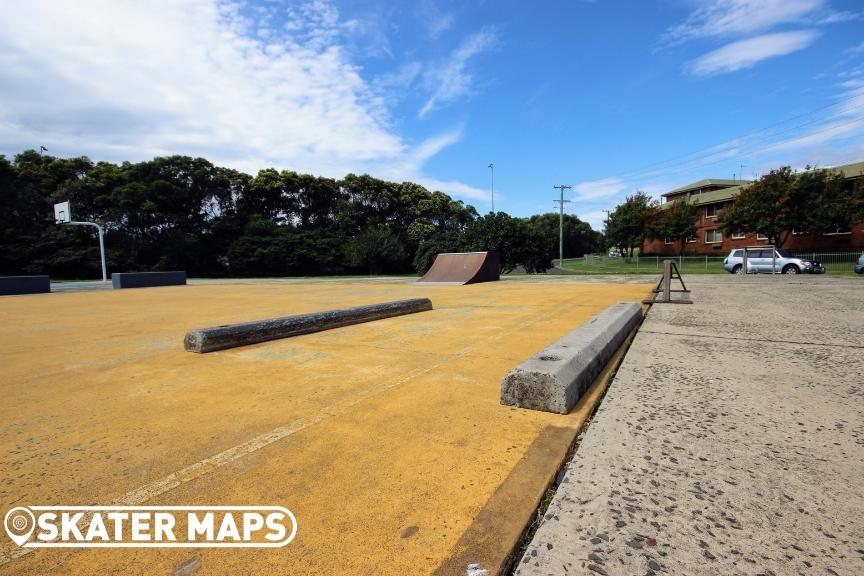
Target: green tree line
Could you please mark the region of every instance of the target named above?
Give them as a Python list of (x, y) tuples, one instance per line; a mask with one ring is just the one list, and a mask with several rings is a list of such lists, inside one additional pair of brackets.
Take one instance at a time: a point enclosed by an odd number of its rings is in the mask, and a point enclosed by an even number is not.
[[(70, 200), (74, 220), (100, 223), (105, 229), (109, 271), (185, 270), (192, 276), (273, 276), (424, 272), (439, 252), (496, 250), (501, 253), (502, 273), (523, 266), (529, 273), (547, 270), (558, 247), (558, 215), (549, 214), (517, 219), (501, 211), (480, 216), (474, 207), (412, 182), (389, 182), (366, 175), (349, 174), (340, 180), (269, 168), (252, 175), (214, 165), (205, 159), (182, 156), (160, 157), (136, 163), (93, 162), (86, 157), (60, 158), (27, 150), (10, 160), (0, 154), (0, 275), (47, 273), (56, 278), (94, 278), (100, 275), (98, 247), (92, 228), (54, 224), (53, 203)], [(565, 256), (578, 256), (598, 249), (601, 235), (574, 216), (565, 217)]]

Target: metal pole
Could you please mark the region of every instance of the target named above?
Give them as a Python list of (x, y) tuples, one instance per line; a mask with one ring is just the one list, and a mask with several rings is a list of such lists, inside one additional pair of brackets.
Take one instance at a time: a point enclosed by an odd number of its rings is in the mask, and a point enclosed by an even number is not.
[(490, 163), (488, 167), (490, 168), (491, 174), (491, 210), (494, 214), (495, 210), (494, 199), (494, 163)]
[(102, 227), (98, 225), (96, 225), (98, 231), (100, 250), (101, 259), (102, 277), (102, 281), (105, 282), (107, 281), (107, 273), (105, 252), (104, 245), (104, 231)]
[(70, 225), (79, 225), (92, 226), (97, 228), (99, 240), (102, 272), (102, 281), (107, 282), (107, 270), (104, 243), (104, 230), (100, 225), (90, 222), (74, 222), (66, 222)]
[(563, 267), (563, 210), (564, 206), (563, 197), (563, 188), (561, 194), (560, 208), (559, 221), (559, 267)]
[(553, 201), (558, 202), (560, 206), (559, 221), (559, 267), (563, 267), (563, 216), (564, 204), (571, 201), (564, 199), (564, 189), (572, 189), (572, 186), (568, 185), (560, 185), (552, 187), (560, 190), (560, 198)]

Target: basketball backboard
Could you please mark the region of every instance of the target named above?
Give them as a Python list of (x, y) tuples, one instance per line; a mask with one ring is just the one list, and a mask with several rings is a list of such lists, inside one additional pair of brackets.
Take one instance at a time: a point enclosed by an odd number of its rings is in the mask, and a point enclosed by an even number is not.
[(64, 202), (55, 204), (54, 207), (55, 222), (58, 224), (63, 223), (67, 223), (71, 222), (71, 212), (69, 200)]

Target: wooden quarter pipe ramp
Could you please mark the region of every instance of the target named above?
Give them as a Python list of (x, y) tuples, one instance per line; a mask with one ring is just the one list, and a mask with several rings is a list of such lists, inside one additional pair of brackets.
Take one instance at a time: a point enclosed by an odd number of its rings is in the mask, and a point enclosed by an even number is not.
[(466, 253), (442, 253), (437, 255), (433, 264), (422, 278), (417, 283), (455, 284), (459, 285), (499, 280), (499, 256), (497, 252), (470, 252)]

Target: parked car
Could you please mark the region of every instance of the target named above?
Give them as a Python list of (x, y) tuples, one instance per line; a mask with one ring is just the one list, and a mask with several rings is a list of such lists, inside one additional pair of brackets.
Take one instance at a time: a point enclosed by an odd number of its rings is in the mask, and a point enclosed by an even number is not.
[(856, 264), (854, 266), (854, 272), (858, 274), (864, 274), (864, 253), (862, 253), (859, 257)]
[(614, 258), (622, 257), (622, 254), (619, 248), (613, 248), (609, 250), (608, 255), (610, 257), (616, 257)]
[[(747, 273), (765, 273), (780, 272), (784, 274), (795, 274), (804, 273), (821, 274), (826, 272), (824, 266), (818, 261), (796, 257), (787, 250), (783, 249), (777, 249), (773, 251), (769, 248), (764, 249), (748, 249), (747, 268)], [(743, 249), (733, 249), (723, 262), (723, 267), (727, 272), (739, 274), (744, 272), (743, 267)], [(772, 257), (775, 267), (772, 271)]]

